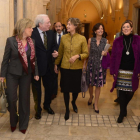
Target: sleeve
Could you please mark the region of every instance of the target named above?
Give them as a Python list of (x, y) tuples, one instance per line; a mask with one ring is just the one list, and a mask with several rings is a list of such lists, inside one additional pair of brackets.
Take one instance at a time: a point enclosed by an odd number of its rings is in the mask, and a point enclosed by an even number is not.
[(3, 58), (1, 66), (1, 77), (6, 77), (6, 76), (8, 69), (9, 59), (10, 61), (11, 50), (9, 38), (8, 38), (6, 42), (6, 44)]
[(87, 58), (89, 54), (88, 52), (88, 48), (86, 38), (84, 36), (83, 38), (82, 47), (81, 45), (82, 49), (82, 53), (80, 54), (81, 58), (81, 60), (83, 60)]
[(37, 60), (36, 53), (35, 40), (33, 40), (35, 53), (35, 76), (39, 76), (38, 69)]
[[(54, 50), (59, 51), (57, 50), (57, 43), (56, 43), (55, 34), (54, 33), (52, 33), (53, 34), (52, 37), (53, 37), (53, 43), (52, 43), (52, 53), (54, 52)], [(53, 32), (53, 31), (52, 31)]]
[(58, 51), (58, 56), (55, 61), (55, 64), (58, 65), (59, 65), (62, 59), (64, 52), (64, 46), (63, 42), (63, 38), (62, 36), (60, 43), (60, 45)]
[(118, 42), (114, 41), (113, 44), (111, 55), (110, 68), (110, 74), (112, 75), (116, 73), (114, 71), (115, 69), (116, 56), (117, 52), (116, 47), (117, 49), (116, 44)]

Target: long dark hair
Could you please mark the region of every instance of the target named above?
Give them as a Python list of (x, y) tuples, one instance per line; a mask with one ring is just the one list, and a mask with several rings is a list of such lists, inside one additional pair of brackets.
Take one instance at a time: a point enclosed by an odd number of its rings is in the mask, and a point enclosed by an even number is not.
[(100, 26), (104, 27), (103, 28), (103, 33), (102, 37), (105, 37), (105, 29), (103, 24), (102, 23), (98, 23), (96, 24), (95, 24), (92, 30), (93, 32), (93, 37), (96, 37), (95, 31), (99, 29)]
[[(122, 29), (124, 25), (124, 24), (128, 23), (129, 24), (131, 28), (133, 28), (133, 23), (132, 25), (131, 21), (127, 20), (122, 24), (120, 34), (121, 37), (123, 34)], [(134, 35), (134, 31), (132, 29), (132, 34)]]

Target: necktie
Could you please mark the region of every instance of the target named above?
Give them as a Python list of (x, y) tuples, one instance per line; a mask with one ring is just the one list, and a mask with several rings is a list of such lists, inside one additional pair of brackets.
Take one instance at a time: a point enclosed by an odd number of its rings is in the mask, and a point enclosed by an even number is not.
[(59, 46), (60, 44), (61, 38), (61, 34), (57, 35), (59, 36), (58, 43)]
[(47, 37), (45, 33), (46, 32), (42, 32), (44, 35), (44, 46), (46, 49), (47, 51)]

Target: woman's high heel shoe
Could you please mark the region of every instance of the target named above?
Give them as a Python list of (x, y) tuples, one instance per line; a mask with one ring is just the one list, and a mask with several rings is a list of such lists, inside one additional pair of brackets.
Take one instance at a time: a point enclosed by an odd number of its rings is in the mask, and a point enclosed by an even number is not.
[(73, 111), (76, 113), (78, 113), (78, 110), (76, 105), (72, 100), (71, 102), (73, 107)]
[(93, 103), (93, 108), (95, 111), (95, 112), (99, 114), (99, 110), (95, 110), (95, 107)]
[(118, 119), (117, 120), (118, 123), (122, 123), (123, 121), (124, 116), (123, 115), (119, 115)]
[(24, 135), (26, 133), (26, 129), (22, 130), (20, 130)]
[(138, 132), (140, 132), (140, 124), (139, 122), (138, 128)]
[[(88, 101), (88, 106), (92, 104), (93, 103)], [(94, 97), (95, 96), (92, 96), (92, 101)]]
[(69, 118), (69, 115), (70, 111), (66, 111), (64, 118), (66, 122)]
[(14, 127), (11, 126), (11, 131), (14, 132), (16, 128), (16, 126)]

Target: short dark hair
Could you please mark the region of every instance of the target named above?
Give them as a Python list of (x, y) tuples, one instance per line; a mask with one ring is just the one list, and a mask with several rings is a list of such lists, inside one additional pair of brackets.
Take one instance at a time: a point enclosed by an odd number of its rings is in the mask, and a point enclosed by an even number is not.
[[(124, 35), (123, 34), (122, 29), (124, 25), (124, 24), (128, 23), (129, 24), (131, 28), (133, 28), (133, 24), (131, 24), (129, 20), (126, 20), (122, 25), (121, 27), (120, 36)], [(134, 36), (134, 31), (132, 29), (132, 33)]]
[(105, 29), (103, 24), (102, 23), (98, 23), (94, 25), (92, 30), (93, 32), (93, 37), (96, 37), (95, 31), (99, 29), (100, 26), (104, 27), (103, 28), (103, 33), (102, 37), (105, 37)]

